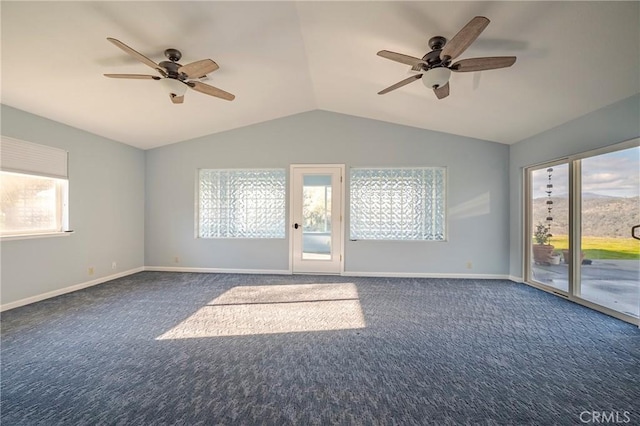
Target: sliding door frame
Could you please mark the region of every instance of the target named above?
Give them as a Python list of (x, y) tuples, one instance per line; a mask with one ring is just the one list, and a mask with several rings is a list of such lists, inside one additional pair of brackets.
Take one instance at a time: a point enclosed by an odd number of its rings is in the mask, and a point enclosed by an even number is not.
[[(533, 228), (533, 207), (530, 201), (532, 198), (532, 188), (531, 173), (535, 171), (557, 166), (563, 164), (569, 163), (569, 185), (571, 185), (571, 164), (568, 158), (562, 158), (547, 162), (541, 163), (529, 166), (523, 169), (523, 183), (524, 188), (523, 207), (524, 217), (523, 222), (525, 231), (523, 252), (524, 282), (565, 298), (569, 298), (571, 293), (571, 275), (568, 276), (569, 283), (568, 292), (557, 288), (552, 287), (536, 281), (532, 278), (533, 255), (532, 251), (533, 241), (533, 237), (530, 232)], [(569, 231), (569, 250), (571, 250), (571, 228)], [(571, 209), (571, 198), (569, 204)], [(572, 214), (570, 209), (569, 215)]]
[[(582, 194), (581, 173), (581, 160), (604, 154), (615, 152), (640, 146), (640, 137), (586, 152), (536, 164), (523, 168), (523, 218), (524, 232), (522, 258), (524, 283), (619, 319), (640, 326), (640, 319), (589, 301), (579, 297), (580, 291), (581, 251), (581, 198)], [(569, 278), (568, 293), (532, 280), (532, 230), (531, 175), (532, 171), (567, 163), (569, 167), (569, 250), (572, 257), (569, 267)]]

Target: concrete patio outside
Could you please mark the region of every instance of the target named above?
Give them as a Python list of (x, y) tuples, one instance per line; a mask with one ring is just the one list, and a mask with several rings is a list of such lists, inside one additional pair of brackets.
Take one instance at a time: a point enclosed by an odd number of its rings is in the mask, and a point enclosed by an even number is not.
[[(623, 260), (603, 259), (601, 260), (593, 260), (591, 265), (581, 265), (581, 288), (578, 296), (586, 300), (640, 319), (640, 260)], [(556, 265), (541, 265), (535, 264), (532, 268), (534, 281), (564, 291), (568, 291), (568, 265), (564, 264)]]

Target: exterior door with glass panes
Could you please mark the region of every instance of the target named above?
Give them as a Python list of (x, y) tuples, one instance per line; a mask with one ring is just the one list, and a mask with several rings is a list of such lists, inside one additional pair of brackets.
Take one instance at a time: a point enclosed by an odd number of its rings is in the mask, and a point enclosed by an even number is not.
[(292, 267), (294, 273), (340, 274), (342, 270), (343, 229), (342, 220), (342, 201), (344, 165), (291, 165), (291, 205), (290, 224)]

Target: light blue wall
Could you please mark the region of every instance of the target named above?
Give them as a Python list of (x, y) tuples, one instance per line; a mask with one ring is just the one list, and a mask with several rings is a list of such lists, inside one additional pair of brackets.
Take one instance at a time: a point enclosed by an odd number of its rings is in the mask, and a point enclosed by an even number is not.
[[(346, 242), (345, 271), (356, 273), (473, 274), (522, 276), (522, 167), (629, 140), (640, 135), (640, 94), (510, 146), (322, 111), (314, 111), (155, 149), (147, 152), (2, 105), (2, 135), (66, 149), (70, 152), (70, 218), (74, 234), (68, 237), (1, 242), (0, 246), (2, 305), (143, 266), (156, 266), (286, 271), (289, 264), (289, 239), (277, 240), (206, 240), (194, 238), (195, 174), (198, 168), (288, 167), (292, 164), (315, 163), (336, 163), (354, 167), (379, 166), (446, 166), (448, 170), (448, 242)], [(94, 277), (87, 274), (88, 266), (96, 268)], [(111, 270), (111, 261), (118, 261), (118, 269)], [(466, 269), (467, 262), (472, 262), (474, 268)]]
[[(347, 241), (345, 251), (345, 268), (347, 272), (377, 273), (472, 274), (507, 274), (509, 256), (508, 215), (508, 146), (495, 143), (322, 111), (312, 111), (276, 120), (146, 151), (146, 178), (145, 261), (150, 266), (268, 270), (287, 270), (289, 266), (289, 238), (278, 240), (195, 239), (195, 181), (197, 168), (239, 168), (282, 167), (289, 171), (289, 164), (324, 163), (344, 164), (348, 167), (381, 166), (401, 167), (414, 166), (446, 166), (448, 170), (448, 242), (415, 242)], [(467, 261), (472, 263), (472, 269), (467, 269)], [(179, 263), (174, 262), (175, 257), (181, 258)]]
[[(6, 304), (144, 266), (144, 151), (3, 105), (1, 111), (3, 135), (31, 142), (62, 148), (69, 152), (70, 227), (76, 232), (70, 236), (9, 241), (1, 242), (1, 304)], [(93, 276), (88, 275), (88, 266), (93, 266), (96, 270)], [(114, 271), (111, 266), (113, 261), (117, 261), (117, 267)]]
[(523, 278), (522, 258), (523, 238), (523, 171), (524, 167), (573, 155), (625, 141), (640, 136), (640, 95), (636, 95), (529, 138), (511, 146), (509, 159), (510, 193), (510, 276)]

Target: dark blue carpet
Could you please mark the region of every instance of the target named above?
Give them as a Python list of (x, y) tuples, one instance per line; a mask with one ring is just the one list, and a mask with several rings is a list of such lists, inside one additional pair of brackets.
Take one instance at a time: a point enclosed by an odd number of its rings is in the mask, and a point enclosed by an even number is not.
[[(532, 288), (506, 281), (196, 274), (144, 272), (98, 286), (2, 313), (1, 368), (1, 425), (208, 425), (212, 424), (333, 425), (580, 425), (594, 416), (583, 412), (618, 412), (627, 425), (640, 424), (640, 331), (634, 326)], [(163, 340), (156, 340), (233, 287), (309, 283), (355, 283), (366, 327), (354, 329)]]

